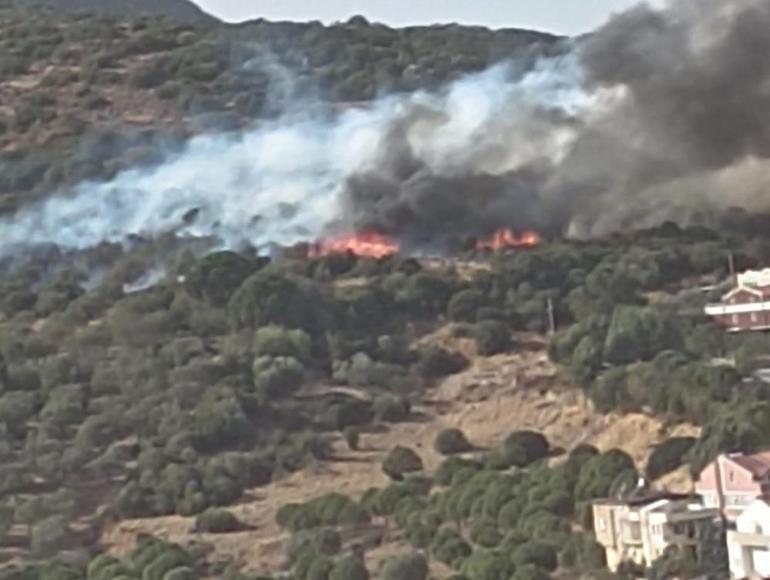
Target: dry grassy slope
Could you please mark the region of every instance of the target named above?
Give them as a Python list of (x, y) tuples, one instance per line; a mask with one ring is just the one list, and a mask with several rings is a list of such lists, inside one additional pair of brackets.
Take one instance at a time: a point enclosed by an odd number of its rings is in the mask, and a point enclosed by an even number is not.
[[(330, 492), (358, 495), (369, 487), (385, 485), (387, 480), (380, 470), (380, 464), (386, 453), (397, 444), (417, 449), (429, 470), (437, 466), (442, 458), (431, 448), (435, 435), (446, 427), (462, 428), (473, 443), (483, 448), (494, 447), (511, 431), (524, 428), (542, 431), (554, 445), (567, 449), (584, 442), (595, 444), (601, 449), (623, 448), (642, 465), (653, 445), (671, 435), (693, 435), (698, 430), (690, 425), (665, 426), (657, 419), (641, 414), (604, 416), (596, 412), (580, 391), (560, 379), (545, 353), (542, 339), (525, 335), (514, 353), (476, 360), (471, 369), (449, 378), (428, 393), (417, 408), (415, 421), (392, 426), (384, 432), (364, 434), (360, 451), (350, 452), (341, 440), (335, 445), (336, 459), (252, 491), (247, 499), (233, 510), (243, 522), (255, 528), (248, 532), (215, 536), (193, 533), (193, 519), (175, 516), (162, 518), (124, 521), (106, 533), (103, 540), (115, 553), (124, 553), (130, 549), (137, 532), (150, 532), (184, 544), (210, 543), (216, 554), (236, 557), (254, 571), (273, 571), (282, 564), (283, 544), (287, 536), (273, 522), (277, 509), (285, 503), (299, 502)], [(375, 571), (381, 560), (399, 547), (398, 537), (368, 555), (368, 561)], [(668, 483), (680, 490), (692, 484), (680, 473), (670, 478)], [(454, 340), (442, 331), (430, 338), (439, 342)], [(436, 569), (434, 577), (443, 577), (445, 571)]]
[[(49, 122), (34, 124), (22, 134), (0, 134), (0, 150), (11, 151), (48, 145), (57, 138), (79, 133), (84, 125), (93, 128), (113, 126), (117, 123), (150, 128), (166, 127), (187, 128), (183, 114), (175, 104), (161, 99), (152, 91), (127, 86), (122, 81), (137, 67), (153, 56), (142, 55), (123, 59), (121, 65), (109, 70), (121, 80), (112, 84), (90, 85), (91, 98), (100, 97), (106, 102), (104, 107), (90, 109), (83, 106), (84, 97), (80, 94), (86, 85), (82, 82), (76, 82), (61, 86), (50, 87), (48, 79), (64, 74), (76, 76), (82, 74), (82, 66), (60, 65), (35, 65), (28, 73), (0, 83), (0, 122), (9, 122), (14, 112), (13, 103), (23, 102), (38, 91), (43, 90), (55, 100), (56, 118)], [(89, 46), (83, 45), (81, 49), (86, 53)]]

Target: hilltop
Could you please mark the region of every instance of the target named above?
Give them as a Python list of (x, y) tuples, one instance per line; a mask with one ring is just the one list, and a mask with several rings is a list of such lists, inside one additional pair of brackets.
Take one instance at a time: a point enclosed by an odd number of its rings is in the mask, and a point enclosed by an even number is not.
[(134, 19), (144, 17), (163, 17), (173, 21), (192, 24), (213, 24), (220, 21), (201, 9), (191, 0), (115, 0), (111, 1), (95, 0), (21, 0), (26, 6), (43, 7), (49, 8), (53, 13), (78, 14), (84, 15), (89, 13), (93, 15)]

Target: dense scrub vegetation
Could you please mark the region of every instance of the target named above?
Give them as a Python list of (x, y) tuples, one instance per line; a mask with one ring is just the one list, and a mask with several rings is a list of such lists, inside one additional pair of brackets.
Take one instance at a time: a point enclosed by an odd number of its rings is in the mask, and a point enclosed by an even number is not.
[(241, 574), (236, 567), (213, 565), (205, 561), (206, 549), (186, 550), (179, 546), (148, 535), (142, 535), (137, 539), (136, 546), (126, 558), (119, 559), (104, 553), (76, 561), (69, 561), (64, 558), (56, 558), (34, 564), (14, 566), (5, 570), (0, 570), (0, 577), (17, 580), (196, 580), (209, 577), (215, 577), (227, 580), (270, 580)]
[[(371, 488), (358, 501), (335, 494), (322, 496), (304, 504), (286, 506), (278, 513), (278, 522), (294, 534), (285, 555), (295, 579), (369, 578), (365, 574), (337, 576), (334, 571), (351, 557), (366, 563), (367, 553), (385, 541), (410, 544), (411, 550), (382, 562), (378, 577), (384, 579), (425, 580), (430, 562), (450, 567), (456, 575), (452, 577), (470, 580), (504, 580), (547, 579), (558, 573), (560, 577), (633, 578), (624, 571), (615, 576), (606, 572), (604, 550), (592, 537), (592, 500), (634, 490), (639, 476), (632, 458), (616, 448), (601, 454), (592, 446), (580, 445), (549, 467), (550, 446), (542, 436), (528, 432), (512, 432), (503, 446), (484, 456), (447, 458), (434, 474), (416, 474), (382, 488)], [(672, 554), (655, 564), (646, 577), (663, 579), (679, 573), (696, 575), (705, 571), (700, 563)], [(518, 448), (516, 468), (499, 461), (510, 446)], [(705, 554), (712, 549), (711, 538), (698, 539), (698, 549)]]
[[(701, 304), (709, 298), (696, 287), (723, 277), (728, 251), (742, 267), (762, 263), (764, 246), (746, 235), (752, 230), (744, 224), (740, 235), (670, 226), (609, 240), (578, 243), (553, 242), (536, 249), (496, 255), (472, 276), (461, 275), (452, 264), (437, 266), (397, 257), (375, 261), (340, 255), (311, 260), (286, 258), (272, 262), (249, 253), (219, 252), (196, 258), (182, 240), (137, 241), (124, 249), (107, 246), (90, 251), (29, 257), (27, 266), (6, 269), (1, 285), (0, 364), (0, 521), (7, 540), (42, 555), (95, 541), (101, 524), (116, 518), (169, 514), (200, 515), (199, 524), (226, 530), (238, 524), (213, 508), (235, 502), (244, 490), (331, 456), (331, 440), (342, 437), (355, 448), (357, 430), (372, 422), (408, 421), (412, 403), (426, 385), (469, 364), (465, 355), (417, 339), (449, 323), (456, 335), (475, 339), (478, 353), (486, 354), (510, 347), (512, 330), (546, 331), (546, 300), (552, 300), (559, 328), (549, 352), (604, 410), (649, 409), (674, 419), (689, 419), (705, 425), (699, 441), (672, 441), (656, 450), (646, 472), (656, 478), (688, 460), (695, 470), (721, 449), (766, 445), (770, 418), (763, 383), (740, 382), (740, 374), (756, 352), (766, 352), (765, 336), (727, 337), (702, 317)], [(548, 455), (548, 444), (538, 433), (518, 433), (485, 459), (490, 470), (522, 468)], [(396, 449), (383, 467), (392, 480), (409, 486), (423, 465), (410, 449)], [(135, 285), (147, 262), (168, 255), (167, 277), (145, 290)], [(461, 433), (450, 431), (439, 435), (436, 448), (448, 455), (473, 449)], [(87, 526), (72, 527), (104, 500), (111, 505)], [(328, 389), (327, 384), (344, 384), (364, 391), (364, 399)], [(502, 339), (495, 349), (487, 349), (489, 324)], [(343, 518), (366, 519), (352, 507)], [(93, 270), (101, 272), (99, 281), (88, 281)]]

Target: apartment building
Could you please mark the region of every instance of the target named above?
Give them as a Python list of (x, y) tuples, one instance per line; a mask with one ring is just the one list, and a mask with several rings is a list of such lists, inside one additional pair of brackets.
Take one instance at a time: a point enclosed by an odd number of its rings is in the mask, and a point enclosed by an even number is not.
[(727, 544), (731, 577), (735, 579), (754, 579), (770, 578), (770, 506), (766, 498), (755, 499), (736, 519), (735, 529), (727, 532)]
[(700, 527), (719, 525), (719, 509), (704, 507), (699, 498), (687, 495), (658, 492), (650, 492), (636, 497), (601, 500), (593, 503), (594, 527), (597, 540), (604, 548), (609, 569), (615, 572), (623, 561), (630, 561), (643, 566), (649, 566), (671, 546), (695, 549), (698, 532)]

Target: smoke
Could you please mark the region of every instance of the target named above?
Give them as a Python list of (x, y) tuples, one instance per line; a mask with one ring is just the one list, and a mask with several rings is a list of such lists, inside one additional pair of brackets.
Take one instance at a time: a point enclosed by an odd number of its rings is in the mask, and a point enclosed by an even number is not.
[(552, 233), (586, 236), (673, 219), (685, 223), (736, 205), (765, 210), (769, 201), (762, 188), (770, 174), (770, 59), (770, 4), (765, 0), (671, 0), (662, 9), (643, 4), (617, 16), (587, 38), (565, 44), (563, 55), (542, 60), (524, 73), (519, 62), (503, 63), (481, 74), (468, 76), (438, 92), (382, 97), (367, 108), (335, 113), (321, 107), (298, 107), (239, 136), (203, 135), (157, 168), (125, 171), (109, 183), (84, 183), (0, 222), (0, 238), (4, 253), (39, 243), (83, 249), (136, 235), (149, 236), (172, 232), (181, 237), (216, 237), (224, 247), (283, 245), (310, 240), (334, 231), (372, 229), (419, 247), (440, 246), (452, 238), (487, 234), (500, 227), (535, 228)]

